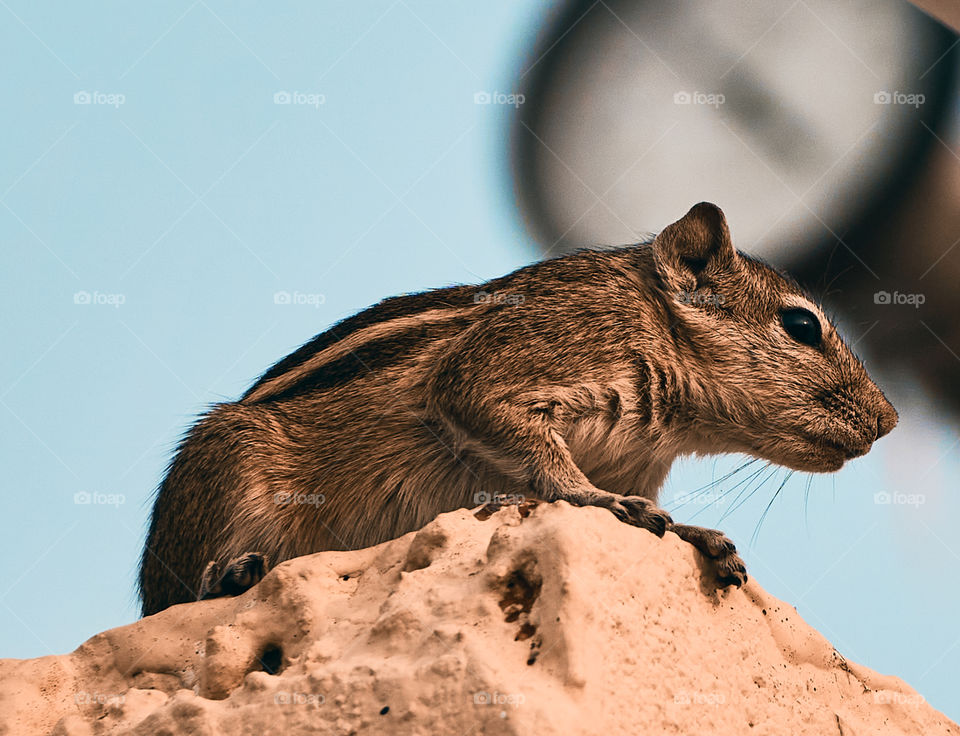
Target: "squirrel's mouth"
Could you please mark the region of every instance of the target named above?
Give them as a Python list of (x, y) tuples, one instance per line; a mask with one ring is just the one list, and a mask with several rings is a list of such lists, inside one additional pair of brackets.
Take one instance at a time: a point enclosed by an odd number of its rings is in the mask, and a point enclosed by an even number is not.
[(851, 459), (862, 456), (870, 450), (872, 443), (868, 442), (850, 443), (842, 443), (824, 438), (819, 438), (818, 443), (823, 446), (844, 455), (845, 459)]
[(872, 446), (872, 442), (844, 441), (810, 432), (798, 432), (773, 448), (769, 446), (754, 449), (751, 454), (764, 458), (797, 471), (819, 473), (829, 473), (841, 469), (847, 461), (865, 455)]
[(848, 441), (841, 441), (837, 439), (820, 435), (807, 434), (805, 438), (816, 454), (824, 459), (830, 470), (837, 469), (847, 461), (864, 455), (872, 448), (872, 442), (853, 438)]

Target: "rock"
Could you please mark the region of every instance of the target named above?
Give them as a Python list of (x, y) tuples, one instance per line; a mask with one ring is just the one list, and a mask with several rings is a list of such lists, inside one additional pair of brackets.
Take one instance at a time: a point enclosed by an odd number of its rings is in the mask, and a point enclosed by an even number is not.
[(848, 662), (787, 605), (769, 596), (753, 579), (742, 589), (714, 590), (708, 563), (672, 533), (662, 538), (619, 522), (604, 509), (572, 507), (560, 501), (475, 514), (465, 509), (443, 514), (422, 530), (375, 547), (353, 552), (326, 552), (287, 561), (243, 596), (185, 604), (91, 638), (71, 654), (0, 662), (0, 734), (87, 736), (105, 734), (451, 734), (745, 734), (960, 734), (960, 729), (903, 682)]

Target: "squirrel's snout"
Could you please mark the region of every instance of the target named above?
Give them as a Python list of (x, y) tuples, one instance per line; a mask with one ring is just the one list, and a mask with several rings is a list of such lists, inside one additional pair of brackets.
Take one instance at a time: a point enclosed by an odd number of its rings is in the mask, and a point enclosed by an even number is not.
[(879, 412), (877, 417), (876, 434), (875, 440), (887, 435), (898, 424), (898, 415), (896, 411), (890, 403), (884, 399), (884, 405)]

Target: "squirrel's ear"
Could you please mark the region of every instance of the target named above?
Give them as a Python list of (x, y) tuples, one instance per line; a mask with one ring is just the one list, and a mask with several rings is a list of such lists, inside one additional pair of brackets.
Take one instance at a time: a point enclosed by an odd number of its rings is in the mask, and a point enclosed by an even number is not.
[(702, 202), (691, 208), (684, 217), (668, 226), (654, 239), (653, 248), (656, 267), (670, 288), (680, 291), (690, 291), (695, 290), (703, 272), (708, 268), (725, 270), (734, 267), (737, 257), (723, 212), (714, 204)]

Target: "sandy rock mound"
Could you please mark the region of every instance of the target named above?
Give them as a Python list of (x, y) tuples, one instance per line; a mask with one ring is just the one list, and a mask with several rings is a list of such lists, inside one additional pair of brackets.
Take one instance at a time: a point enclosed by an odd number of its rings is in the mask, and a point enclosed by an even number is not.
[(69, 655), (0, 662), (0, 734), (307, 734), (639, 734), (959, 734), (960, 730), (900, 680), (879, 675), (845, 660), (789, 606), (769, 596), (753, 580), (743, 589), (711, 590), (710, 573), (697, 553), (671, 533), (663, 539), (618, 522), (605, 510), (557, 504), (505, 508), (491, 515), (461, 510), (443, 515), (420, 531), (367, 550), (316, 554), (283, 564), (243, 597), (180, 605), (136, 623), (97, 635)]

